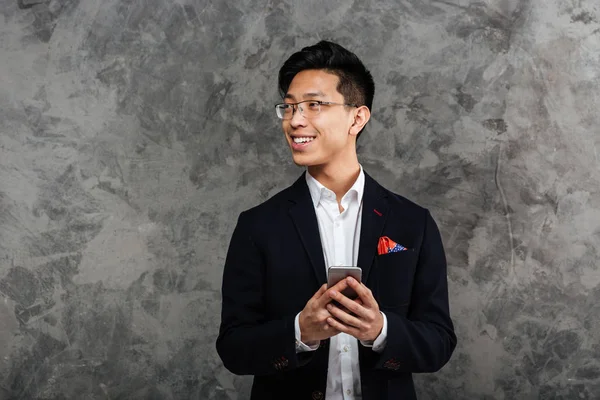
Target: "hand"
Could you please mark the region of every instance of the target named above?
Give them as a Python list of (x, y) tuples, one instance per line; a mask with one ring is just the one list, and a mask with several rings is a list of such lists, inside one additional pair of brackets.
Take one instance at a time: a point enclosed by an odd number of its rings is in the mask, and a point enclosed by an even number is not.
[[(341, 281), (330, 289), (324, 297), (337, 301), (341, 307), (339, 307), (331, 303), (325, 305), (333, 317), (326, 318), (328, 325), (337, 331), (346, 333), (362, 341), (375, 341), (381, 332), (383, 327), (383, 317), (379, 309), (378, 303), (374, 298), (370, 289), (363, 284), (350, 277)], [(340, 293), (348, 286), (354, 289), (358, 296), (357, 300), (352, 300)]]
[(308, 344), (327, 339), (338, 334), (339, 331), (331, 327), (327, 322), (328, 318), (331, 318), (331, 314), (326, 309), (327, 304), (331, 302), (331, 298), (325, 295), (327, 288), (327, 284), (324, 284), (313, 296), (307, 303), (299, 316), (299, 323), (301, 335), (301, 342)]

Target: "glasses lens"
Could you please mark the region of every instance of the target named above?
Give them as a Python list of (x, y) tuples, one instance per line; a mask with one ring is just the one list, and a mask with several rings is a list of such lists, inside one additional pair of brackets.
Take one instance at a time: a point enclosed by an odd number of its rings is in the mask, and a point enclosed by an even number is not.
[(293, 113), (293, 106), (286, 104), (277, 104), (276, 107), (277, 116), (281, 119), (290, 119)]
[(315, 101), (306, 101), (308, 102), (304, 102), (299, 106), (302, 107), (302, 113), (306, 118), (310, 118), (315, 116), (319, 114), (320, 110), (320, 103)]
[[(305, 101), (297, 104), (298, 110), (303, 117), (310, 118), (315, 116), (320, 113), (321, 104), (317, 101)], [(294, 113), (294, 105), (282, 103), (275, 106), (277, 115), (281, 119), (291, 119)]]

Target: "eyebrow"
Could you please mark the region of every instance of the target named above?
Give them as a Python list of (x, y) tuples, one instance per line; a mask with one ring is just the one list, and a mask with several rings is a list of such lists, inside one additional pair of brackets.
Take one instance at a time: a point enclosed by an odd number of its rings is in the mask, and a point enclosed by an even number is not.
[[(321, 92), (322, 91), (318, 91), (316, 92), (312, 92), (304, 93), (302, 96), (303, 99), (318, 97), (324, 97), (326, 96), (325, 93)], [(294, 95), (287, 93), (284, 98), (285, 99), (295, 100), (295, 96), (292, 96)]]

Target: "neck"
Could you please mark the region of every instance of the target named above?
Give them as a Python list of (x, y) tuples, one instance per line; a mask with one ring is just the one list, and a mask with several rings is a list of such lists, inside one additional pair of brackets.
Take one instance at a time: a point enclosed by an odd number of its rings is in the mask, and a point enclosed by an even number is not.
[(356, 181), (360, 173), (360, 166), (356, 157), (354, 159), (344, 163), (317, 165), (308, 167), (309, 174), (327, 188), (333, 191), (339, 201), (348, 191)]

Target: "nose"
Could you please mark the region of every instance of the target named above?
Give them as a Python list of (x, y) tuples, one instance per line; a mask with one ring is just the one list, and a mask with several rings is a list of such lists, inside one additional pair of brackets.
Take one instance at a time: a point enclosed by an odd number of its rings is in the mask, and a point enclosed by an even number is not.
[(301, 105), (297, 105), (294, 107), (294, 111), (290, 120), (290, 122), (291, 126), (295, 128), (301, 126), (305, 126), (306, 122), (306, 118), (302, 115), (302, 113), (300, 110)]

